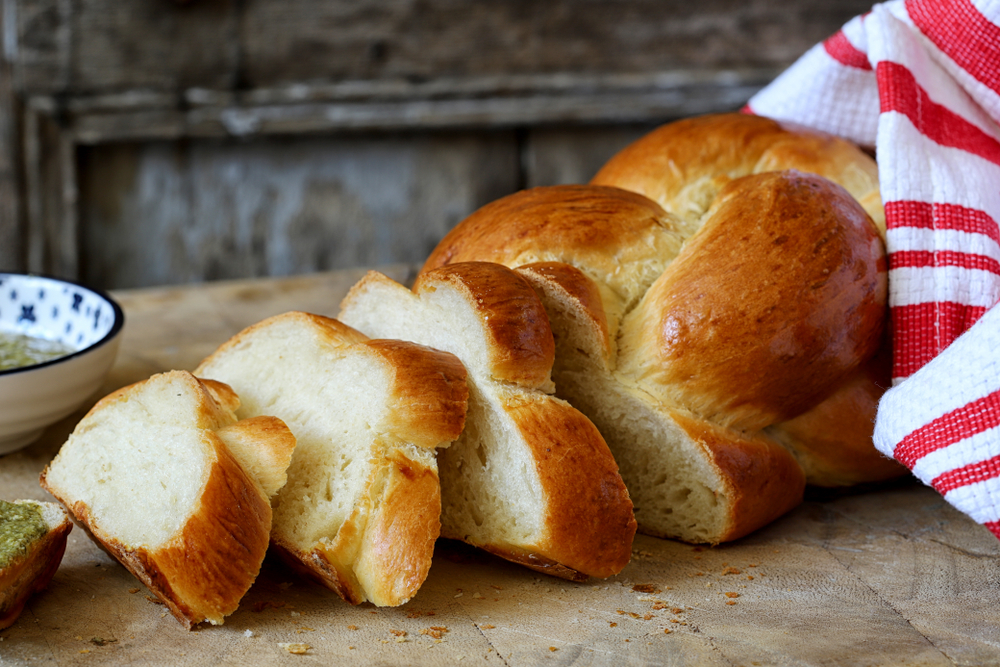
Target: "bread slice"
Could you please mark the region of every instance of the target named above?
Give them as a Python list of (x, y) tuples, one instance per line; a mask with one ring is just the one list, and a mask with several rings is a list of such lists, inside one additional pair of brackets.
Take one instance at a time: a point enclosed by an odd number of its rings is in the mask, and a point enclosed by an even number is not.
[(68, 535), (72, 528), (72, 523), (61, 507), (56, 504), (26, 500), (22, 500), (11, 503), (0, 500), (0, 630), (10, 627), (15, 622), (31, 595), (45, 588), (56, 572), (64, 554)]
[(550, 395), (554, 343), (544, 309), (530, 286), (512, 271), (492, 263), (457, 264), (422, 276), (411, 290), (374, 271), (355, 285), (342, 303), (339, 318), (369, 335), (409, 339), (456, 354), (469, 370), (469, 416), (462, 437), (439, 457), (443, 500), (442, 535), (464, 541), (542, 572), (574, 580), (615, 575), (629, 562), (635, 526), (631, 502), (606, 443), (591, 422), (569, 404)]
[(487, 259), (518, 268), (541, 295), (556, 336), (557, 352), (553, 374), (559, 393), (591, 418), (608, 441), (632, 496), (641, 532), (699, 542), (716, 543), (736, 539), (776, 518), (801, 501), (806, 477), (793, 454), (768, 429), (799, 416), (831, 397), (879, 348), (885, 315), (886, 267), (880, 237), (870, 218), (842, 187), (816, 176), (792, 170), (732, 178), (727, 174), (693, 179), (692, 185), (701, 195), (712, 189), (708, 204), (691, 203), (697, 215), (684, 224), (653, 201), (637, 193), (606, 186), (555, 186), (524, 191), (486, 205), (450, 232), (425, 263), (424, 276), (456, 263)]
[[(289, 430), (273, 418), (247, 423), (239, 422), (232, 409), (239, 401), (230, 388), (220, 383), (204, 384), (188, 372), (172, 370), (119, 390), (100, 400), (80, 422), (41, 477), (41, 485), (64, 504), (97, 543), (141, 580), (188, 629), (203, 621), (221, 625), (255, 580), (266, 552), (271, 524), (271, 508), (264, 486), (248, 469), (269, 469), (267, 487), (288, 464), (295, 442)], [(224, 442), (238, 439), (246, 446), (237, 455)]]
[(200, 365), (194, 373), (233, 385), (243, 401), (236, 414), (247, 419), (263, 413), (279, 415), (299, 439), (285, 485), (274, 500), (273, 544), (295, 567), (310, 573), (353, 605), (367, 600), (379, 606), (401, 605), (414, 595), (426, 577), (440, 526), (440, 493), (435, 448), (445, 447), (462, 432), (467, 404), (466, 371), (453, 355), (400, 341), (372, 340), (333, 319), (292, 311), (263, 321), (237, 334)]

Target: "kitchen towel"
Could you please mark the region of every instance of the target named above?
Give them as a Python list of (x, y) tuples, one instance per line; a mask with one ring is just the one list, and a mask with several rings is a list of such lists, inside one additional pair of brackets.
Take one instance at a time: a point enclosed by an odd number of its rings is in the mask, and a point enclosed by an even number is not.
[(1000, 299), (1000, 59), (1000, 0), (891, 0), (848, 22), (840, 31), (811, 50), (750, 100), (745, 111), (822, 130), (875, 148), (887, 224), (886, 242), (889, 261), (889, 299), (893, 339), (893, 384), (880, 403), (874, 436), (877, 449), (901, 462), (958, 508), (1000, 538), (1000, 308), (992, 308)]

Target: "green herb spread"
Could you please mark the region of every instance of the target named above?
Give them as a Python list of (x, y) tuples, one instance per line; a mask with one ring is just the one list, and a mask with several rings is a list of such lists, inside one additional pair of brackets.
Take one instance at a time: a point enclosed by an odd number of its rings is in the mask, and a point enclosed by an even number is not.
[(33, 542), (46, 534), (48, 528), (43, 518), (41, 508), (31, 503), (23, 503), (17, 504), (0, 500), (0, 569), (7, 567), (14, 559), (26, 553)]
[(73, 348), (58, 341), (15, 333), (0, 331), (0, 371), (36, 364), (51, 360), (75, 352)]

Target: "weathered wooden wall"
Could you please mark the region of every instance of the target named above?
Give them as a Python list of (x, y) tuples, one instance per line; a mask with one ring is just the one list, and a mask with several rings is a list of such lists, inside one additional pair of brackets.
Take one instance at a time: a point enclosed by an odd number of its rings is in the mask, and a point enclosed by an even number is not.
[(805, 50), (869, 7), (871, 0), (708, 0), (699, 4), (674, 0), (555, 0), (546, 3), (510, 0), (483, 3), (443, 0), (3, 0), (0, 14), (3, 62), (0, 71), (0, 269), (27, 269), (75, 277), (105, 288), (302, 272), (384, 262), (419, 261), (449, 227), (478, 206), (521, 187), (584, 180), (613, 152), (652, 125), (685, 115), (736, 108)]

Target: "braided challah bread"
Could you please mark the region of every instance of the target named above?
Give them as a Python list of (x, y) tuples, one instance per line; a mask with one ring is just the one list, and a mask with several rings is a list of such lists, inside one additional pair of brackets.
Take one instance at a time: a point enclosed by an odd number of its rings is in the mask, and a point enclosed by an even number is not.
[[(610, 445), (632, 498), (640, 532), (714, 544), (738, 538), (776, 518), (800, 502), (805, 482), (838, 483), (890, 477), (898, 468), (884, 464), (870, 443), (871, 417), (880, 389), (872, 380), (886, 313), (886, 265), (880, 231), (857, 201), (861, 200), (881, 219), (874, 162), (847, 142), (791, 130), (753, 116), (731, 115), (695, 119), (664, 127), (622, 151), (586, 186), (556, 186), (522, 191), (481, 208), (449, 233), (427, 260), (423, 272), (456, 262), (480, 260), (516, 267), (543, 298), (556, 336), (556, 392), (593, 419)], [(843, 419), (868, 441), (840, 447), (836, 435), (821, 431), (822, 445), (811, 443), (812, 428), (825, 429)]]

